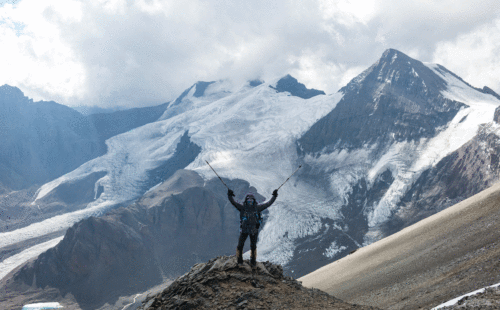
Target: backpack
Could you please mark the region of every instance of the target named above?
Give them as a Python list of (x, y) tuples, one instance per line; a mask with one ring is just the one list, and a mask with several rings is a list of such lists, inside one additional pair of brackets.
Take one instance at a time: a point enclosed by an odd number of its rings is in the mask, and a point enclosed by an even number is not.
[(254, 210), (250, 210), (247, 208), (244, 209), (241, 219), (241, 226), (245, 228), (245, 226), (250, 228), (255, 227), (259, 230), (261, 223), (262, 225), (262, 213), (257, 211), (254, 207)]

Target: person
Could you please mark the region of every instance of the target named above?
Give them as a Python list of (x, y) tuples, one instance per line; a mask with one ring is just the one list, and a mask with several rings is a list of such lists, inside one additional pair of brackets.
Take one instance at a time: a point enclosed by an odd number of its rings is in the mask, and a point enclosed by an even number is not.
[(243, 203), (241, 204), (235, 201), (233, 197), (235, 196), (232, 190), (228, 189), (228, 198), (231, 203), (240, 213), (240, 234), (236, 254), (239, 265), (243, 264), (242, 253), (244, 244), (248, 236), (250, 236), (251, 258), (251, 266), (255, 267), (256, 263), (257, 251), (256, 247), (261, 220), (260, 217), (260, 213), (272, 205), (275, 201), (278, 195), (278, 190), (274, 190), (272, 196), (273, 196), (268, 202), (261, 204), (257, 203), (253, 194), (247, 194)]

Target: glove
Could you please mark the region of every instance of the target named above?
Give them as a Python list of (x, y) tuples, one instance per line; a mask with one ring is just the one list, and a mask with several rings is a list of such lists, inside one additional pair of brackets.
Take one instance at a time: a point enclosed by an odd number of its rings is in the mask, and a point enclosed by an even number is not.
[(272, 195), (276, 197), (278, 196), (278, 190), (276, 190), (278, 189), (274, 190)]
[(235, 196), (233, 191), (229, 189), (228, 192), (228, 197), (232, 197), (230, 196), (234, 197)]

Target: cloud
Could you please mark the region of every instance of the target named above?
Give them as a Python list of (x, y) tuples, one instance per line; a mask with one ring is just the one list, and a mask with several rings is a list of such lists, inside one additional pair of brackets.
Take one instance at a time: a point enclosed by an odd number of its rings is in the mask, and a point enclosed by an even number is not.
[(478, 28), (468, 33), (459, 35), (456, 39), (439, 43), (435, 52), (433, 61), (442, 64), (448, 68), (453, 68), (454, 72), (477, 87), (488, 86), (500, 94), (500, 18), (495, 21)]
[(494, 50), (476, 67), (461, 66), (459, 61), (452, 62), (453, 52), (448, 52), (462, 47), (457, 40), (477, 31), (493, 37), (499, 28), (483, 30), (500, 16), (497, 1), (479, 0), (471, 4), (448, 0), (436, 1), (403, 2), (394, 0), (365, 1), (361, 0), (270, 1), (188, 0), (181, 1), (133, 0), (20, 0), (16, 5), (7, 4), (0, 8), (0, 44), (10, 48), (0, 50), (0, 67), (8, 69), (0, 71), (0, 83), (18, 86), (32, 98), (53, 100), (70, 106), (85, 105), (97, 105), (102, 107), (125, 106), (146, 106), (172, 100), (186, 88), (199, 80), (209, 81), (229, 78), (239, 83), (256, 78), (270, 80), (290, 73), (308, 86), (332, 93), (345, 85), (347, 81), (376, 61), (386, 48), (392, 47), (424, 61), (438, 59), (452, 71), (461, 70), (464, 78), (473, 84), (480, 80), (475, 72), (496, 56)]

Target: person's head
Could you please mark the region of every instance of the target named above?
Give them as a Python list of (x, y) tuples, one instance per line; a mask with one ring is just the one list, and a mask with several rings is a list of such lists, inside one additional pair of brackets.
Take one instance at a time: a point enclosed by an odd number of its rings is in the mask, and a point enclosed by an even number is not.
[(254, 204), (256, 200), (255, 199), (254, 195), (250, 194), (246, 195), (245, 199), (245, 203), (248, 204)]

